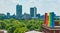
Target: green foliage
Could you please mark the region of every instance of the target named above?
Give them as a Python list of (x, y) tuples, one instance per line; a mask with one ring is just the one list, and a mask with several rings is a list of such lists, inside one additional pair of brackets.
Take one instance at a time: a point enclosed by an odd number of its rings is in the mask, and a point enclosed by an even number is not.
[(41, 31), (42, 29), (42, 25), (44, 21), (39, 19), (35, 19), (27, 20), (16, 20), (12, 18), (10, 19), (0, 20), (0, 29), (4, 29), (8, 31), (8, 33), (24, 33), (25, 31), (32, 30), (36, 30)]
[(21, 27), (23, 28), (16, 28), (14, 32), (15, 33), (23, 33), (28, 30), (26, 27)]

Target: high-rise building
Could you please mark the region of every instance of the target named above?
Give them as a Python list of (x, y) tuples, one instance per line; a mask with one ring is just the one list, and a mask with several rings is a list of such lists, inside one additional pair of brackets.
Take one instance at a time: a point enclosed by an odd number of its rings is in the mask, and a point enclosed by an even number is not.
[(37, 12), (37, 8), (36, 7), (32, 7), (31, 9), (30, 7), (30, 14), (31, 18), (36, 18)]
[(40, 18), (40, 14), (35, 15), (39, 18)]
[(16, 5), (16, 17), (17, 19), (21, 19), (22, 15), (22, 5)]
[(7, 18), (10, 18), (10, 13), (8, 11), (7, 16)]
[(7, 15), (3, 14), (0, 13), (0, 20), (7, 18), (5, 16)]

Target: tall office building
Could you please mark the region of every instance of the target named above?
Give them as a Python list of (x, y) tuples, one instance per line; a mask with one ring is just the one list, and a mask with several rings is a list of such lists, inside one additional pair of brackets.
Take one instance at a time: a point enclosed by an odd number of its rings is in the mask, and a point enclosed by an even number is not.
[(36, 18), (37, 12), (37, 8), (35, 7), (31, 8), (30, 9), (30, 15), (32, 18)]
[(22, 15), (22, 5), (16, 5), (16, 17), (17, 19), (21, 19)]
[(8, 11), (7, 16), (7, 18), (10, 18), (10, 13)]

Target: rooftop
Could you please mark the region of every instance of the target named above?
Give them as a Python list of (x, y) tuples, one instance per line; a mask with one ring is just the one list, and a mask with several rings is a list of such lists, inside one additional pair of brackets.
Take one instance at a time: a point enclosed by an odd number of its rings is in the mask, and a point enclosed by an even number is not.
[(33, 30), (33, 31), (24, 32), (27, 33), (43, 33), (38, 31)]
[(53, 28), (45, 26), (42, 27), (50, 30), (60, 30), (60, 26), (54, 26)]

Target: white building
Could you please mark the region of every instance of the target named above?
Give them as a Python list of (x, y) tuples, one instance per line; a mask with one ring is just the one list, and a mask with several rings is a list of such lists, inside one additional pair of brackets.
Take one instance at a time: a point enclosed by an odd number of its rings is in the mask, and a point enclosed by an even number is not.
[(33, 30), (33, 31), (24, 32), (27, 33), (43, 33), (38, 31)]

